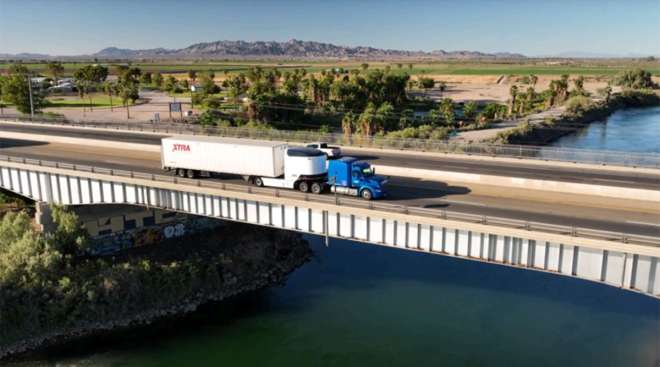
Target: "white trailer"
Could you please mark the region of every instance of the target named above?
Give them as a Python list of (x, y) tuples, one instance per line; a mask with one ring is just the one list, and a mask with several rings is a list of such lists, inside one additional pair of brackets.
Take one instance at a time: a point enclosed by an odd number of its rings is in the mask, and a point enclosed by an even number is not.
[(263, 141), (233, 138), (198, 136), (176, 136), (162, 139), (161, 150), (162, 168), (168, 170), (176, 170), (178, 175), (192, 178), (197, 176), (202, 172), (210, 172), (232, 174), (246, 176), (278, 177), (284, 174), (284, 153), (287, 148), (287, 144), (282, 142)]
[(303, 148), (289, 148), (286, 143), (232, 138), (197, 136), (176, 136), (162, 139), (161, 150), (161, 158), (162, 168), (169, 171), (175, 171), (178, 176), (194, 178), (203, 173), (221, 173), (239, 175), (258, 186), (298, 189), (304, 192), (311, 191), (315, 193), (322, 193), (327, 179), (326, 155), (317, 149)]

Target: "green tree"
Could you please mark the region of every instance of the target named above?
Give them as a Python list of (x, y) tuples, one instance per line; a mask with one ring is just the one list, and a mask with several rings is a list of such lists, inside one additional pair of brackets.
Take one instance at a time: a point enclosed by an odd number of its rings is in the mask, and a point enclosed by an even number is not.
[(6, 77), (0, 75), (0, 114), (1, 116), (4, 112), (3, 108), (4, 109), (3, 90), (3, 86), (6, 81)]
[(476, 102), (472, 101), (468, 101), (470, 102), (465, 103), (463, 107), (463, 115), (466, 119), (470, 119), (471, 120), (475, 118), (477, 111), (478, 107)]
[(164, 82), (162, 74), (159, 72), (155, 72), (153, 75), (152, 79), (153, 83), (156, 88), (161, 89), (163, 86), (163, 82)]
[(244, 73), (240, 73), (240, 74), (230, 77), (226, 79), (224, 84), (228, 90), (229, 97), (236, 101), (238, 97), (246, 92), (248, 87), (246, 78)]
[(202, 93), (206, 95), (218, 93), (220, 91), (219, 87), (215, 84), (214, 79), (215, 75), (212, 71), (208, 71), (210, 72), (203, 73), (199, 79), (199, 85), (202, 90)]
[[(31, 78), (30, 72), (25, 66), (14, 64), (9, 69), (9, 74), (4, 80), (1, 86), (3, 100), (14, 105), (19, 112), (27, 114), (31, 112), (30, 95), (30, 89), (29, 85)], [(36, 113), (40, 112), (45, 103), (44, 96), (37, 90), (32, 90), (32, 104), (34, 107), (34, 112)]]
[(150, 72), (146, 72), (142, 74), (140, 78), (140, 83), (145, 86), (148, 86), (152, 84), (153, 80), (152, 73)]
[(175, 92), (178, 88), (179, 87), (177, 79), (173, 76), (169, 75), (165, 80), (163, 87), (164, 90), (171, 93)]
[(451, 98), (444, 98), (441, 102), (439, 108), (447, 126), (453, 126), (455, 119), (455, 111), (454, 104)]
[(64, 68), (61, 62), (57, 61), (52, 61), (54, 62), (48, 62), (46, 66), (46, 74), (52, 77), (55, 83), (56, 84), (57, 84), (59, 77), (63, 74), (64, 70)]
[(130, 114), (129, 105), (135, 102), (139, 97), (139, 78), (141, 74), (141, 70), (136, 67), (132, 67), (125, 70), (119, 77), (117, 83), (117, 95), (121, 98), (122, 102), (126, 109), (127, 119), (130, 119)]
[(414, 116), (414, 111), (411, 109), (404, 109), (401, 113), (399, 118), (398, 125), (399, 130), (403, 130), (405, 129), (414, 127), (415, 123)]
[(377, 121), (376, 124), (376, 128), (377, 132), (382, 132), (396, 129), (396, 127), (398, 120), (396, 119), (394, 106), (389, 102), (383, 102), (379, 107), (376, 112)]
[(188, 73), (188, 77), (190, 81), (191, 84), (194, 85), (197, 78), (197, 72), (194, 70), (189, 70)]
[(425, 77), (419, 77), (418, 80), (420, 86), (424, 89), (428, 89), (433, 88), (435, 84), (435, 80), (431, 78)]
[(97, 89), (101, 83), (105, 81), (108, 75), (108, 68), (100, 65), (87, 65), (74, 72), (74, 76), (80, 97), (83, 98), (86, 94), (89, 99), (89, 104), (90, 110), (93, 110), (92, 98), (90, 93), (93, 89)]

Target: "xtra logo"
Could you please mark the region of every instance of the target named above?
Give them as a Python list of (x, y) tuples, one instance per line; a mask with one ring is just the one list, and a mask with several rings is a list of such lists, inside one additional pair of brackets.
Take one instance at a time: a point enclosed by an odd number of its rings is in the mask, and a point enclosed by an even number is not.
[(182, 151), (189, 152), (191, 151), (191, 150), (189, 145), (185, 144), (174, 144), (173, 147), (172, 151), (175, 152), (179, 151), (184, 152)]

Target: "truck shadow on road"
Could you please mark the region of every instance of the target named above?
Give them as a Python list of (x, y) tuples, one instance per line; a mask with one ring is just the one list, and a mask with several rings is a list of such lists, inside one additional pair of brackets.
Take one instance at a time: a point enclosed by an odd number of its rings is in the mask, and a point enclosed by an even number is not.
[(407, 204), (406, 201), (410, 201), (413, 205), (415, 200), (424, 199), (441, 199), (449, 195), (467, 195), (472, 191), (466, 186), (452, 186), (447, 183), (438, 181), (430, 181), (419, 179), (403, 177), (393, 177), (389, 178), (389, 184), (387, 185), (388, 195), (386, 200), (390, 201), (401, 202), (401, 204)]
[(22, 140), (12, 139), (0, 138), (0, 149), (9, 148), (16, 148), (20, 147), (33, 146), (46, 145), (49, 143), (29, 140)]

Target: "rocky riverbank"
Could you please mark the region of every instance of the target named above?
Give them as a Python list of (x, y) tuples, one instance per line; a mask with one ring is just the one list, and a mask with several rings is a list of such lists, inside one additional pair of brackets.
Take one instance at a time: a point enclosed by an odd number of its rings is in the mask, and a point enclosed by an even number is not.
[[(206, 273), (195, 282), (184, 282), (180, 276), (158, 270), (158, 282), (133, 280), (134, 294), (145, 294), (134, 301), (142, 303), (137, 307), (129, 307), (134, 311), (124, 313), (108, 312), (108, 317), (90, 318), (86, 315), (79, 315), (62, 327), (44, 328), (35, 327), (34, 334), (24, 326), (23, 333), (15, 331), (14, 336), (24, 336), (10, 341), (0, 341), (0, 359), (23, 355), (34, 350), (57, 346), (72, 341), (91, 336), (149, 324), (157, 320), (194, 312), (199, 306), (209, 302), (222, 300), (243, 293), (282, 283), (287, 275), (308, 261), (311, 255), (307, 242), (298, 234), (270, 229), (259, 229), (237, 224), (229, 224), (223, 228), (210, 233), (199, 234), (188, 238), (169, 241), (147, 248), (136, 248), (104, 262), (108, 264), (135, 264), (149, 260), (151, 270), (162, 266), (179, 268), (184, 272), (187, 267)], [(156, 284), (171, 286), (172, 281), (188, 288), (179, 293), (183, 296), (177, 297), (162, 289), (148, 289)], [(154, 300), (146, 295), (160, 293), (165, 301)], [(122, 282), (105, 277), (102, 281), (109, 284)], [(207, 267), (199, 266), (200, 261), (211, 265)], [(211, 281), (215, 276), (219, 276), (216, 282)], [(10, 326), (4, 322), (3, 327)]]
[(526, 145), (546, 145), (564, 136), (575, 132), (595, 121), (602, 121), (618, 110), (628, 108), (651, 107), (660, 106), (660, 97), (657, 92), (631, 90), (613, 95), (609, 100), (600, 100), (590, 101), (584, 106), (578, 106), (573, 109), (569, 107), (561, 116), (535, 124), (524, 121), (515, 128), (501, 132), (496, 139), (498, 143)]

